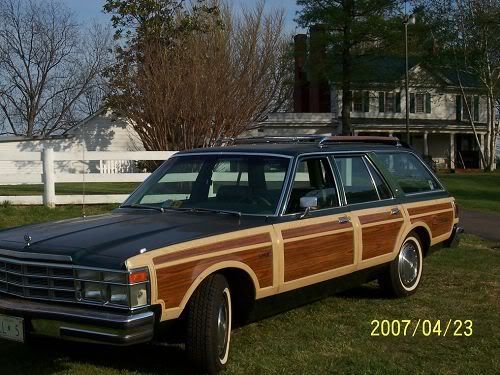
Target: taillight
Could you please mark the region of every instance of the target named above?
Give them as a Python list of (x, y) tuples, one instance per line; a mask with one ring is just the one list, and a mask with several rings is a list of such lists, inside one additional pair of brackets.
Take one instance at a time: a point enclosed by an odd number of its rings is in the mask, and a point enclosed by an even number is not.
[(455, 202), (454, 201), (455, 217), (455, 218), (459, 218), (459, 205)]

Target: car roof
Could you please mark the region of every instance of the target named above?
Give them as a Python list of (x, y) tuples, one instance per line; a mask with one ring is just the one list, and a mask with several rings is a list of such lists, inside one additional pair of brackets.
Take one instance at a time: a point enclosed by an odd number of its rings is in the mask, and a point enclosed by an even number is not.
[(382, 151), (401, 151), (406, 148), (400, 146), (396, 146), (384, 144), (372, 143), (354, 143), (349, 143), (327, 144), (320, 146), (314, 143), (272, 143), (244, 144), (231, 146), (217, 147), (200, 148), (179, 152), (178, 155), (205, 153), (234, 153), (257, 154), (274, 154), (294, 157), (306, 154), (332, 152), (359, 152)]

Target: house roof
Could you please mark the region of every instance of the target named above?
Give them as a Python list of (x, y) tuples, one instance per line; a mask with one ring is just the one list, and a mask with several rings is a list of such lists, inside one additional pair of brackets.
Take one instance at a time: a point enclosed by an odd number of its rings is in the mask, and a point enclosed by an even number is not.
[[(353, 74), (352, 82), (354, 85), (367, 84), (393, 84), (404, 79), (405, 75), (405, 59), (400, 57), (388, 56), (366, 56), (353, 61)], [(429, 66), (413, 58), (409, 58), (408, 63), (408, 67), (410, 72), (419, 67), (423, 69), (431, 75), (439, 82), (446, 86), (459, 87), (459, 81), (455, 69), (443, 67), (438, 68)], [(475, 76), (464, 71), (460, 71), (460, 76), (463, 86), (467, 88), (476, 88), (480, 87), (479, 79)], [(340, 64), (336, 64), (332, 71), (333, 79), (336, 80), (343, 75)]]

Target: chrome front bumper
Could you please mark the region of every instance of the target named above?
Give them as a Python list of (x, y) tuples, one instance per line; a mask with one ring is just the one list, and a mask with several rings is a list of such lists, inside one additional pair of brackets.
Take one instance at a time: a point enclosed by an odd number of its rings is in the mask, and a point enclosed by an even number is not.
[(132, 314), (113, 312), (34, 301), (0, 295), (0, 314), (23, 318), (26, 336), (47, 336), (70, 340), (125, 346), (152, 341), (154, 335), (155, 315), (153, 311), (145, 311)]

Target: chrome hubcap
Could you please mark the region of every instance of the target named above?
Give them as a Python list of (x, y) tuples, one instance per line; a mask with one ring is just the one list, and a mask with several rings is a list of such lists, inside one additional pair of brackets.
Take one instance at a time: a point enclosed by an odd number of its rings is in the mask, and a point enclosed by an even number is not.
[(228, 318), (229, 314), (227, 297), (224, 293), (224, 300), (219, 309), (218, 316), (217, 326), (218, 338), (218, 348), (219, 358), (224, 358), (228, 341)]
[(412, 287), (416, 280), (418, 276), (419, 268), (419, 259), (418, 250), (416, 246), (412, 241), (408, 241), (403, 247), (400, 252), (399, 257), (398, 264), (398, 268), (401, 281), (405, 287)]

